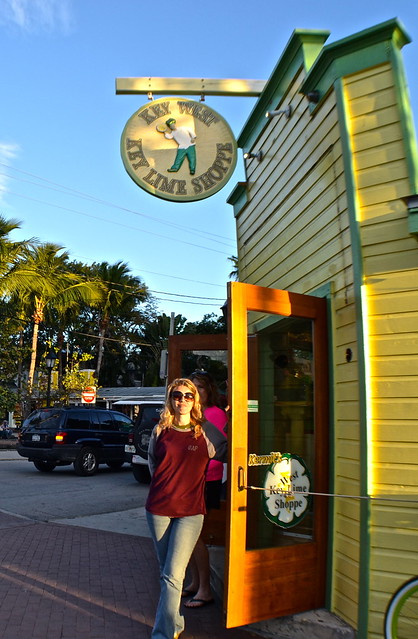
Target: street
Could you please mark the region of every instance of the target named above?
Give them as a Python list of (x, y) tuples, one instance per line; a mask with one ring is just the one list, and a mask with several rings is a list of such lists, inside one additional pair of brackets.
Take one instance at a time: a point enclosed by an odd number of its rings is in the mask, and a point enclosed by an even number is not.
[(63, 523), (137, 535), (149, 535), (144, 519), (144, 507), (149, 486), (137, 483), (128, 465), (117, 471), (112, 471), (105, 465), (100, 465), (98, 473), (91, 477), (80, 477), (76, 475), (72, 466), (58, 467), (51, 473), (42, 473), (35, 469), (34, 465), (18, 455), (14, 450), (0, 450), (0, 483), (2, 490), (0, 510), (41, 522), (50, 522)]

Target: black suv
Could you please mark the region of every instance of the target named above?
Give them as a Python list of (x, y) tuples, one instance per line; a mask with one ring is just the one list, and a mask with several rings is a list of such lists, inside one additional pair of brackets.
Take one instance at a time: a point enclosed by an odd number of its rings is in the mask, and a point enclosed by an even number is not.
[(125, 448), (134, 423), (124, 414), (111, 410), (73, 407), (57, 408), (59, 407), (36, 409), (23, 423), (17, 446), (17, 452), (32, 462), (39, 471), (50, 472), (56, 467), (73, 464), (76, 474), (84, 476), (93, 475), (97, 470), (99, 463), (105, 463), (113, 469), (121, 468), (125, 461)]
[(133, 432), (129, 436), (129, 444), (125, 446), (126, 456), (125, 458), (127, 462), (131, 463), (134, 476), (138, 482), (149, 482), (150, 478), (148, 466), (148, 446), (151, 434), (154, 427), (158, 422), (160, 418), (160, 414), (164, 406), (164, 402), (152, 401), (139, 402), (139, 410), (136, 418)]

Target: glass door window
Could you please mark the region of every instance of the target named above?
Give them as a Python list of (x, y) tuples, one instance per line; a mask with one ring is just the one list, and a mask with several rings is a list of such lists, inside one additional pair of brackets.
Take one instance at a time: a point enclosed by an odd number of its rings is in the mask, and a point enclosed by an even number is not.
[[(285, 318), (275, 315), (270, 315), (258, 321), (256, 313), (248, 313), (248, 323), (250, 339), (249, 358), (257, 361), (249, 361), (249, 400), (248, 451), (263, 457), (272, 452), (289, 453), (301, 458), (308, 469), (314, 469), (314, 420), (313, 399), (314, 387), (312, 321), (298, 318)], [(254, 490), (248, 493), (248, 506), (254, 516), (247, 519), (246, 549), (266, 548), (306, 542), (312, 539), (313, 531), (311, 505), (301, 521), (294, 526), (280, 527), (271, 523), (265, 514), (264, 494)], [(268, 466), (264, 465), (248, 466), (248, 485), (260, 487), (264, 486)], [(282, 503), (286, 496), (278, 493), (276, 499)]]

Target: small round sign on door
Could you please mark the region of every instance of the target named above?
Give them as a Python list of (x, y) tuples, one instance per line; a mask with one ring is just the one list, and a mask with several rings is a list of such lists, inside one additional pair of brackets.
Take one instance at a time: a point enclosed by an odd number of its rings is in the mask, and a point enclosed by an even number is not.
[(265, 477), (263, 497), (263, 505), (264, 513), (270, 521), (280, 527), (286, 528), (296, 526), (307, 513), (311, 502), (310, 490), (311, 484), (311, 477), (308, 469), (303, 459), (295, 454), (286, 453), (281, 455), (281, 460), (276, 463), (272, 463), (267, 470)]
[(85, 403), (90, 404), (95, 403), (96, 399), (96, 387), (94, 386), (87, 386), (81, 393), (81, 399), (82, 403)]

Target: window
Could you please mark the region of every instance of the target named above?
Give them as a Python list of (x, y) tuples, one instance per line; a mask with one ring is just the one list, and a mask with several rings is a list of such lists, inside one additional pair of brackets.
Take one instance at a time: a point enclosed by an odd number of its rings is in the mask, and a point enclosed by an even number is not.
[(111, 413), (108, 411), (102, 410), (96, 412), (95, 417), (95, 421), (99, 426), (101, 430), (111, 431), (117, 429), (117, 425), (115, 424)]
[(90, 419), (89, 410), (76, 410), (67, 412), (66, 428), (70, 429), (87, 430), (90, 428)]
[(55, 430), (59, 425), (61, 413), (59, 410), (53, 409), (51, 410), (44, 410), (38, 411), (30, 416), (23, 424), (23, 429), (30, 427), (34, 427), (38, 429)]
[(114, 412), (113, 416), (115, 423), (115, 429), (124, 432), (131, 432), (133, 427), (131, 420), (123, 414), (115, 413)]

